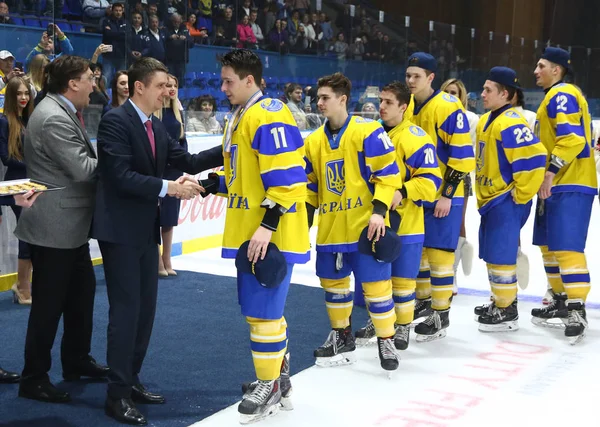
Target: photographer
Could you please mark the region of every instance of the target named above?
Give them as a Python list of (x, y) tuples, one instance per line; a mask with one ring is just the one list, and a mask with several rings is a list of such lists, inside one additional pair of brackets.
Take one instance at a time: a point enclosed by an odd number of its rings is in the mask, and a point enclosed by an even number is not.
[[(44, 54), (51, 61), (63, 55), (72, 55), (74, 51), (70, 41), (58, 26), (54, 24), (49, 24), (47, 30), (43, 33), (39, 43), (27, 56), (25, 64), (28, 67), (33, 57), (39, 54)], [(56, 54), (54, 38), (58, 39), (58, 52)]]

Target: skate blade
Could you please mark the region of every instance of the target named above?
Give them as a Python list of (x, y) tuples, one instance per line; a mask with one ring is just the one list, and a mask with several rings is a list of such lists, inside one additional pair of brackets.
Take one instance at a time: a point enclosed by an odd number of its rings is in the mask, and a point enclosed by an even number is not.
[(354, 364), (356, 361), (356, 356), (351, 352), (344, 352), (331, 357), (322, 357), (316, 358), (315, 363), (317, 366), (329, 368), (330, 367), (334, 367), (350, 365)]
[(279, 403), (272, 405), (264, 410), (264, 411), (258, 414), (253, 414), (249, 415), (245, 414), (240, 414), (240, 421), (239, 419), (240, 424), (244, 425), (256, 423), (276, 415), (279, 411)]
[(424, 335), (416, 334), (416, 342), (423, 343), (430, 342), (444, 338), (447, 334), (447, 333), (446, 329), (443, 329), (432, 335)]
[(583, 333), (577, 336), (573, 337), (568, 337), (569, 341), (569, 344), (573, 346), (577, 344), (582, 341), (585, 336), (585, 330)]
[[(565, 329), (565, 324), (563, 320), (561, 319), (541, 319), (536, 317), (532, 317), (531, 320), (534, 325), (546, 328), (553, 329)], [(561, 322), (550, 322), (550, 320), (558, 320)]]
[(368, 338), (355, 338), (355, 343), (357, 347), (365, 347), (375, 345), (377, 342), (377, 338), (375, 335), (374, 337)]
[(506, 322), (497, 325), (479, 324), (479, 331), (484, 332), (508, 332), (517, 331), (519, 328), (518, 321), (516, 320), (514, 321)]
[(294, 409), (292, 401), (290, 396), (291, 394), (290, 392), (289, 395), (286, 397), (282, 397), (280, 402), (281, 408), (281, 410), (286, 411), (291, 411)]

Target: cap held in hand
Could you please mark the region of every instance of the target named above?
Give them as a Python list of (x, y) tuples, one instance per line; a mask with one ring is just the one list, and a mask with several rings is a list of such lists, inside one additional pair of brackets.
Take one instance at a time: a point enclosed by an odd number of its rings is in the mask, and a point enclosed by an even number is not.
[(240, 247), (237, 253), (235, 263), (237, 269), (242, 272), (253, 274), (261, 285), (267, 288), (274, 288), (279, 286), (283, 281), (287, 275), (287, 262), (285, 258), (278, 248), (274, 243), (269, 243), (267, 249), (264, 259), (260, 259), (255, 263), (251, 262), (248, 258), (247, 254), (250, 241), (246, 241)]
[(390, 227), (386, 227), (386, 231), (384, 236), (380, 237), (378, 241), (370, 241), (367, 236), (368, 230), (368, 225), (361, 233), (358, 243), (358, 248), (361, 253), (371, 255), (379, 261), (387, 263), (390, 263), (394, 261), (399, 257), (401, 249), (401, 244), (400, 237)]

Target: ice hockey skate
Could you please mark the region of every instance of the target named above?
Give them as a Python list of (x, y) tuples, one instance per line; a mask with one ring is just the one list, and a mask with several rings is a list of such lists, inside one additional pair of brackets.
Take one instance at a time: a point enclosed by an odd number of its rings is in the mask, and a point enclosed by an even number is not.
[(415, 302), (414, 315), (414, 319), (411, 325), (412, 328), (417, 325), (421, 319), (430, 316), (432, 311), (431, 306), (431, 298), (427, 298), (425, 299), (416, 299)]
[[(292, 393), (292, 389), (290, 371), (290, 353), (286, 353), (283, 359), (281, 369), (280, 378), (281, 400), (280, 402), (282, 410), (289, 411), (294, 409), (291, 398)], [(243, 399), (248, 398), (259, 383), (259, 379), (254, 381), (242, 384)]]
[[(544, 327), (556, 329), (564, 329), (569, 315), (566, 304), (567, 298), (566, 294), (557, 294), (551, 293), (550, 303), (541, 308), (534, 308), (531, 312), (532, 317), (531, 319), (533, 324)], [(553, 292), (550, 289), (549, 292)]]
[(316, 366), (327, 367), (333, 367), (353, 364), (356, 360), (354, 353), (356, 347), (354, 339), (350, 326), (343, 329), (333, 329), (329, 334), (327, 339), (323, 345), (314, 351), (315, 360)]
[(261, 421), (278, 413), (280, 405), (281, 395), (280, 384), (279, 379), (270, 381), (263, 381), (259, 380), (254, 388), (241, 402), (238, 406), (238, 411), (240, 415), (240, 424), (249, 424)]
[(567, 300), (566, 305), (568, 312), (568, 317), (565, 329), (565, 335), (569, 340), (570, 344), (574, 345), (580, 342), (584, 337), (588, 326), (585, 305), (583, 301), (579, 299), (575, 300)]
[(446, 329), (449, 327), (449, 309), (445, 310), (432, 310), (432, 313), (422, 322), (415, 326), (416, 342), (431, 342), (445, 337), (447, 333)]
[(355, 342), (358, 347), (368, 346), (373, 345), (377, 343), (377, 339), (374, 325), (370, 317), (369, 317), (365, 326), (355, 332)]
[(410, 325), (396, 325), (396, 328), (394, 338), (394, 345), (397, 350), (405, 350), (409, 347), (410, 329)]
[[(475, 307), (474, 310), (474, 319), (477, 323), (479, 320), (479, 316), (480, 316), (492, 309), (494, 305), (494, 298), (492, 294), (490, 297), (490, 303), (483, 304)], [(515, 305), (517, 304), (517, 299), (516, 297), (512, 304)]]
[(542, 299), (542, 304), (547, 305), (551, 304), (554, 294), (552, 288), (548, 288), (547, 291)]
[(395, 348), (394, 343), (392, 338), (384, 338), (378, 337), (377, 340), (379, 356), (381, 367), (388, 373), (388, 378), (392, 379), (392, 372), (397, 370), (399, 366), (400, 357)]
[(512, 304), (505, 308), (500, 308), (494, 303), (482, 314), (478, 317), (479, 330), (483, 332), (500, 332), (515, 331), (519, 329), (518, 320), (518, 311), (516, 301), (512, 303)]

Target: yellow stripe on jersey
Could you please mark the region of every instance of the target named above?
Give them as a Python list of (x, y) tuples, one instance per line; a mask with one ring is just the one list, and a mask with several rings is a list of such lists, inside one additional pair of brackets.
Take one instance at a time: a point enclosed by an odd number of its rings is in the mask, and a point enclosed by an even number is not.
[(481, 117), (477, 129), (476, 166), (476, 194), (480, 210), (482, 214), (504, 199), (504, 195), (509, 194), (514, 188), (514, 200), (520, 204), (526, 204), (535, 196), (544, 178), (546, 159), (546, 151), (542, 144), (529, 128), (524, 117), (508, 105), (494, 112), (488, 112)]
[(250, 239), (260, 225), (266, 210), (260, 206), (264, 199), (268, 198), (286, 208), (288, 212), (281, 217), (277, 231), (273, 233), (271, 240), (282, 252), (289, 263), (306, 263), (309, 259), (309, 243), (307, 227), (306, 196), (306, 178), (304, 156), (304, 142), (289, 109), (279, 100), (263, 98), (249, 108), (232, 134), (231, 151), (225, 154), (225, 169), (218, 194), (227, 194), (227, 206), (222, 254), (223, 258), (235, 258), (238, 249), (242, 243)]
[[(412, 122), (424, 129), (433, 140), (436, 147), (441, 173), (443, 177), (448, 166), (460, 172), (469, 173), (475, 168), (475, 161), (468, 120), (461, 102), (456, 97), (436, 90), (429, 99), (419, 106), (414, 106)], [(464, 195), (464, 185), (462, 181), (455, 194), (453, 204), (461, 206)], [(438, 191), (437, 198), (441, 197), (442, 185)], [(433, 206), (429, 202), (426, 206)]]
[(318, 209), (319, 223), (317, 238), (317, 251), (328, 252), (353, 252), (358, 250), (358, 240), (361, 232), (367, 225), (372, 212), (372, 200), (377, 199), (389, 207), (395, 191), (403, 186), (397, 163), (393, 144), (381, 125), (377, 122), (362, 118), (350, 116), (336, 137), (331, 135), (326, 125), (322, 126), (305, 139), (306, 163), (306, 171), (308, 178), (308, 201)]
[(554, 155), (565, 161), (567, 165), (561, 168), (554, 178), (552, 192), (579, 192), (587, 194), (597, 194), (597, 180), (593, 150), (593, 144), (591, 132), (591, 118), (588, 105), (586, 100), (578, 88), (570, 84), (560, 83), (549, 89), (537, 112), (536, 133), (548, 152), (547, 166), (550, 162), (550, 156)]
[(423, 202), (435, 202), (437, 191), (441, 184), (442, 179), (438, 164), (435, 147), (431, 139), (423, 129), (404, 119), (402, 123), (390, 130), (389, 135), (396, 149), (397, 159), (401, 174), (407, 194), (407, 199), (402, 201), (397, 210), (402, 219), (398, 232), (403, 243), (420, 243), (424, 241), (424, 221)]

